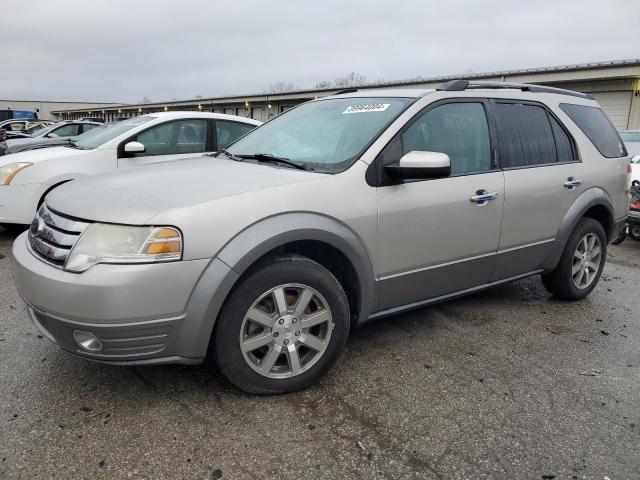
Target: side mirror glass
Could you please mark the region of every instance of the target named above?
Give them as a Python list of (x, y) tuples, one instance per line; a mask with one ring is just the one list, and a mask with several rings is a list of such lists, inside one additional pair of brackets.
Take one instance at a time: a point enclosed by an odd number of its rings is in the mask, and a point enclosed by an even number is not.
[(145, 145), (139, 142), (133, 141), (132, 142), (128, 142), (124, 147), (124, 151), (128, 153), (141, 153), (145, 152)]
[(385, 169), (392, 177), (400, 179), (430, 179), (448, 177), (451, 173), (450, 159), (448, 155), (440, 152), (420, 151), (411, 151), (403, 156), (400, 160), (398, 164), (384, 166)]

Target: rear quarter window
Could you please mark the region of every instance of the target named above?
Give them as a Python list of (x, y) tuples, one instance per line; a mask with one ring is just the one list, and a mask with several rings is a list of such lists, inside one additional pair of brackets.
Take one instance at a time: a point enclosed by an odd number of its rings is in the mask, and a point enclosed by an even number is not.
[(626, 156), (627, 153), (623, 143), (617, 131), (601, 109), (597, 107), (571, 104), (560, 104), (560, 107), (582, 131), (603, 156), (609, 158), (617, 158)]

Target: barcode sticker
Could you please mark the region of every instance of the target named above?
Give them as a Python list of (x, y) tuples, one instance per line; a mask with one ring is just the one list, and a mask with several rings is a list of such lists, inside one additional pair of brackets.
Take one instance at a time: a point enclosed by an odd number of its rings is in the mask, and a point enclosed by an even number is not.
[(391, 104), (362, 104), (360, 105), (352, 105), (347, 108), (342, 114), (360, 113), (369, 112), (381, 112), (386, 110)]

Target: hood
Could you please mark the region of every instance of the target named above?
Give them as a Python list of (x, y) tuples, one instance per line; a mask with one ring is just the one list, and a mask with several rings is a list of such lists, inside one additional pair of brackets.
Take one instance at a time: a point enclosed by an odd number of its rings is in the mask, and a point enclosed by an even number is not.
[(0, 157), (0, 166), (10, 163), (19, 162), (27, 162), (36, 163), (47, 160), (65, 157), (70, 157), (86, 153), (86, 150), (77, 149), (59, 146), (54, 146), (49, 148), (30, 150), (15, 153), (9, 157), (5, 156)]
[(251, 162), (238, 162), (228, 159), (204, 156), (196, 158), (129, 168), (68, 183), (52, 191), (46, 198), (47, 205), (60, 213), (81, 219), (113, 223), (134, 224), (144, 224), (152, 217), (168, 209), (179, 208), (254, 191), (317, 179), (328, 175), (265, 164), (258, 164)]
[(46, 138), (42, 139), (38, 138), (29, 138), (27, 139), (21, 139), (7, 140), (7, 149), (5, 154), (11, 154), (23, 151), (48, 147), (65, 145), (69, 143), (68, 140), (60, 138)]

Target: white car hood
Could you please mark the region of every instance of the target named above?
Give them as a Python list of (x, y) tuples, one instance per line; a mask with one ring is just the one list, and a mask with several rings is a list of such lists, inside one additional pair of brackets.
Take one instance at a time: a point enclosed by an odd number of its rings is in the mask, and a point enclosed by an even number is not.
[(60, 146), (41, 149), (31, 150), (0, 157), (0, 166), (12, 163), (23, 162), (29, 162), (35, 164), (46, 160), (77, 156), (87, 152), (87, 150), (84, 150)]
[(67, 183), (54, 190), (46, 198), (46, 204), (57, 212), (80, 219), (113, 223), (132, 224), (145, 224), (154, 216), (169, 209), (180, 208), (259, 190), (326, 177), (326, 174), (315, 173), (284, 167), (277, 167), (272, 164), (258, 164), (251, 162), (239, 162), (224, 158), (203, 157), (124, 169)]

